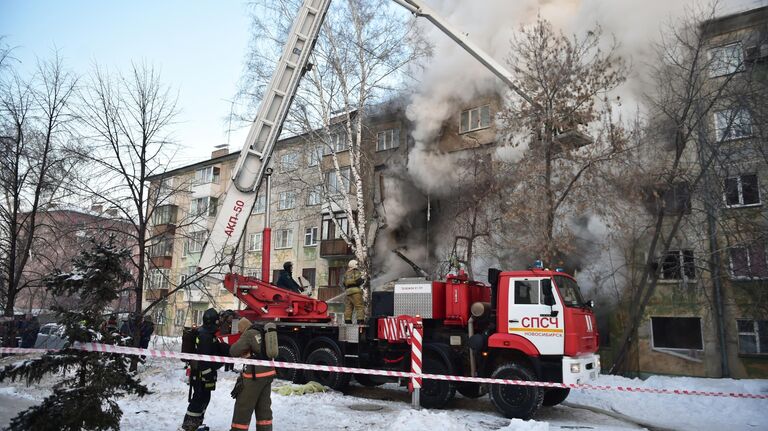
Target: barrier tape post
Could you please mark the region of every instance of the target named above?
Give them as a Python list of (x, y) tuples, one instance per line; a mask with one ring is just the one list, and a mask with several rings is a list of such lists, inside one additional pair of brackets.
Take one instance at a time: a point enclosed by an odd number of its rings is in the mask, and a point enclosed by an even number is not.
[(646, 393), (672, 395), (699, 396), (744, 399), (768, 400), (768, 394), (762, 393), (746, 393), (711, 391), (678, 389), (652, 388), (602, 385), (588, 384), (571, 384), (521, 380), (499, 379), (484, 377), (455, 376), (384, 370), (310, 364), (206, 355), (114, 345), (109, 345), (93, 342), (86, 343), (76, 343), (65, 349), (17, 348), (0, 347), (0, 354), (17, 354), (58, 352), (69, 349), (101, 353), (105, 353), (173, 359), (195, 360), (242, 365), (256, 365), (305, 370), (315, 370), (336, 373), (350, 373), (383, 376), (413, 379), (418, 375), (419, 381), (423, 378), (456, 382), (463, 382), (543, 387), (550, 388), (564, 388), (580, 390), (616, 391), (628, 393)]
[[(416, 321), (409, 324), (411, 337), (411, 371), (415, 374), (422, 374), (422, 354), (423, 332), (423, 325), (420, 317), (416, 315)], [(413, 389), (412, 396), (412, 406), (415, 410), (420, 408), (420, 389), (422, 386), (422, 377), (413, 377), (411, 380), (411, 385)]]

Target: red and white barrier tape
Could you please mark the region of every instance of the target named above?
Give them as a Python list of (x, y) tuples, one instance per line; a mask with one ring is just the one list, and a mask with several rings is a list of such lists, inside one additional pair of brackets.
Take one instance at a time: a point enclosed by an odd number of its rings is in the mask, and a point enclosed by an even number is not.
[[(719, 397), (746, 399), (757, 399), (768, 400), (768, 394), (761, 394), (707, 391), (675, 389), (665, 389), (601, 385), (579, 384), (570, 384), (475, 377), (440, 375), (346, 367), (329, 366), (298, 363), (205, 355), (159, 350), (93, 343), (77, 343), (70, 349), (94, 352), (179, 359), (186, 360), (196, 360), (221, 363), (243, 364), (269, 366), (280, 368), (287, 368), (313, 370), (409, 378), (418, 378), (464, 382), (495, 384), (506, 384), (526, 386), (535, 386), (551, 388), (567, 388), (581, 390), (598, 390), (643, 393)], [(57, 349), (14, 348), (0, 347), (0, 354), (13, 354), (36, 353), (48, 351), (61, 351)]]

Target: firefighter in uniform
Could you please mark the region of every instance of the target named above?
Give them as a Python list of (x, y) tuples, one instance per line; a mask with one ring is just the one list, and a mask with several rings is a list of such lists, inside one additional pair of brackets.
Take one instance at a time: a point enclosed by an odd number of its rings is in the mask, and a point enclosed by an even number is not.
[[(276, 374), (275, 369), (269, 366), (245, 365), (241, 375), (232, 394), (236, 399), (231, 427), (231, 431), (237, 431), (248, 430), (251, 418), (255, 414), (257, 431), (272, 431), (271, 384)], [(230, 347), (230, 356), (235, 357), (242, 357), (267, 360), (277, 356), (277, 337), (273, 323), (267, 323), (262, 331), (252, 326), (250, 321), (242, 317), (238, 323), (238, 328), (241, 335), (237, 342)], [(273, 337), (268, 341), (268, 337)]]
[[(191, 361), (190, 366), (190, 377), (193, 394), (181, 427), (185, 431), (196, 431), (203, 423), (205, 412), (211, 397), (211, 391), (215, 390), (217, 378), (217, 370), (224, 364), (204, 361)], [(203, 326), (198, 329), (198, 333), (195, 343), (195, 350), (196, 354), (213, 355), (226, 355), (226, 346), (219, 342), (216, 336), (219, 320), (219, 314), (215, 309), (211, 308), (204, 312), (203, 319)]]
[(348, 269), (344, 275), (343, 280), (343, 284), (345, 288), (345, 308), (344, 315), (345, 323), (352, 324), (352, 315), (354, 310), (356, 322), (364, 320), (364, 310), (362, 286), (364, 279), (362, 273), (358, 268), (358, 261), (353, 259), (348, 264)]

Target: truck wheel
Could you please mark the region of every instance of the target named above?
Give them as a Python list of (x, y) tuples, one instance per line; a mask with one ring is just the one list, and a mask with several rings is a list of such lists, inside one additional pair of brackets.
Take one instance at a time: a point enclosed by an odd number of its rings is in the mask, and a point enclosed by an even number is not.
[[(329, 372), (314, 370), (305, 370), (305, 375), (309, 381), (316, 381), (335, 390), (340, 391), (346, 388), (350, 382), (351, 376), (346, 373)], [(317, 349), (310, 353), (307, 359), (307, 364), (338, 367), (343, 366), (342, 358), (336, 351), (330, 348), (324, 347)]]
[[(420, 403), (423, 408), (443, 408), (455, 395), (455, 388), (451, 382), (445, 380), (423, 379), (420, 394)], [(451, 374), (449, 368), (440, 360), (429, 357), (425, 357), (423, 363), (423, 373), (445, 375)]]
[[(526, 420), (531, 418), (542, 404), (543, 400), (544, 392), (541, 387), (498, 384), (492, 384), (490, 387), (490, 399), (498, 411), (508, 418), (518, 418)], [(500, 365), (494, 372), (491, 377), (495, 379), (523, 380), (528, 381), (536, 381), (534, 372), (522, 365), (515, 363), (506, 363)]]
[(465, 383), (457, 386), (457, 391), (466, 398), (475, 399), (479, 398), (487, 394), (487, 391), (484, 391), (480, 383)]
[(545, 391), (543, 399), (543, 406), (554, 406), (559, 404), (563, 402), (568, 396), (570, 392), (570, 388), (552, 388)]
[[(279, 362), (298, 363), (299, 361), (298, 354), (292, 347), (285, 345), (279, 345), (278, 350), (278, 356), (274, 359)], [(301, 370), (292, 368), (276, 368), (276, 377), (279, 379), (295, 382), (297, 375)]]

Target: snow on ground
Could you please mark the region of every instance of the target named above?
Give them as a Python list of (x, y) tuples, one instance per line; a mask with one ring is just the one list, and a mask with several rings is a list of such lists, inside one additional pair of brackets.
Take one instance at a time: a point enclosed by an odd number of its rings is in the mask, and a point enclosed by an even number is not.
[[(465, 399), (458, 394), (448, 410), (412, 410), (406, 390), (393, 383), (380, 388), (351, 387), (348, 394), (333, 392), (296, 396), (272, 395), (275, 430), (363, 430), (382, 429), (410, 431), (428, 429), (439, 431), (494, 429), (509, 431), (536, 431), (576, 429), (613, 430), (632, 430), (643, 429), (638, 423), (657, 429), (702, 430), (768, 430), (768, 400), (758, 400), (600, 391), (572, 391), (566, 405), (541, 409), (532, 421), (510, 420), (499, 415), (486, 397), (476, 400)], [(143, 398), (129, 397), (119, 400), (123, 413), (122, 430), (177, 430), (186, 409), (188, 390), (182, 362), (177, 360), (149, 358), (146, 364), (140, 365), (139, 376), (153, 393)], [(645, 381), (614, 376), (602, 376), (598, 384), (660, 388), (672, 388), (768, 394), (768, 380), (743, 380), (653, 377)], [(49, 393), (54, 378), (46, 378), (39, 386), (27, 388), (22, 382), (4, 382), (0, 384), (0, 427), (6, 425), (17, 412), (42, 399)], [(220, 371), (219, 382), (208, 409), (205, 422), (215, 431), (229, 429), (234, 402), (229, 395), (236, 373)], [(623, 420), (577, 407), (581, 404), (632, 418)], [(159, 339), (155, 347), (179, 350), (173, 341)], [(23, 359), (10, 357), (0, 361), (0, 367)], [(274, 386), (286, 384), (276, 380)]]

